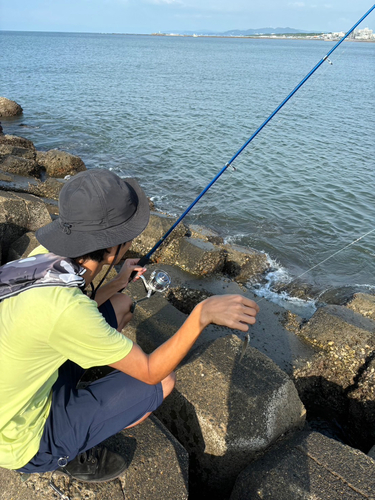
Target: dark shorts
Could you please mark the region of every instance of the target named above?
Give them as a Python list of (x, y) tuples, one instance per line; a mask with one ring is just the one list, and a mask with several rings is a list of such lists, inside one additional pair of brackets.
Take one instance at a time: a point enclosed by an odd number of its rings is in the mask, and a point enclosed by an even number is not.
[[(161, 383), (154, 386), (146, 384), (117, 370), (83, 388), (76, 389), (77, 384), (85, 370), (68, 360), (59, 370), (59, 376), (52, 389), (53, 393), (50, 413), (46, 421), (38, 452), (29, 463), (17, 471), (28, 473), (52, 471), (59, 467), (58, 458), (68, 457), (68, 462), (80, 453), (97, 445), (106, 439), (138, 421), (147, 413), (156, 409), (163, 402), (163, 392)], [(99, 308), (105, 318), (110, 325), (116, 328), (118, 323), (111, 303), (108, 301)]]

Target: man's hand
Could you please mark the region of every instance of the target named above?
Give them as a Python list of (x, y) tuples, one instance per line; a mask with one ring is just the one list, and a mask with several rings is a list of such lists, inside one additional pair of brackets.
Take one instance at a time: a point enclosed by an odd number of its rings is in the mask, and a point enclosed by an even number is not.
[(128, 284), (130, 277), (133, 271), (137, 271), (137, 275), (135, 277), (133, 281), (136, 281), (146, 270), (146, 268), (137, 265), (137, 264), (140, 259), (126, 259), (118, 275), (118, 280), (126, 286)]
[(240, 330), (244, 332), (248, 331), (249, 325), (253, 325), (256, 321), (256, 316), (259, 311), (259, 306), (252, 300), (240, 295), (221, 295), (219, 296), (213, 296), (203, 301), (196, 306), (200, 311), (200, 321), (203, 328), (212, 323)]

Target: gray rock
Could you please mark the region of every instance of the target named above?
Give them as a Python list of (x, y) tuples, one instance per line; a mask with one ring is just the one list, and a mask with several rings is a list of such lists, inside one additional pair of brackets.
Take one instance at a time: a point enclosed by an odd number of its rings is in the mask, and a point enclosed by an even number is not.
[(348, 308), (362, 315), (371, 319), (375, 320), (375, 295), (364, 294), (362, 293), (356, 293), (347, 305)]
[[(144, 255), (148, 253), (155, 244), (160, 240), (173, 224), (176, 220), (161, 214), (153, 213), (150, 216), (150, 220), (148, 225), (144, 232), (133, 241), (132, 247), (132, 251), (140, 255)], [(158, 251), (152, 256), (152, 261), (159, 261), (161, 257), (169, 246), (174, 240), (182, 238), (186, 234), (187, 230), (183, 223), (180, 223), (165, 241)]]
[(224, 245), (223, 247), (226, 252), (226, 257), (224, 271), (226, 273), (240, 283), (244, 284), (258, 282), (263, 274), (269, 269), (269, 265), (266, 254), (255, 250), (237, 246)]
[(0, 193), (0, 238), (2, 242), (3, 262), (7, 260), (7, 252), (12, 243), (29, 231), (35, 231), (40, 227), (52, 221), (45, 204), (37, 198), (31, 195), (21, 193), (3, 192)]
[[(152, 262), (169, 265), (177, 266), (188, 273), (199, 276), (206, 276), (222, 272), (229, 275), (241, 284), (258, 279), (269, 267), (265, 254), (254, 250), (241, 247), (233, 247), (223, 244), (223, 240), (211, 230), (192, 225), (188, 228), (180, 223), (172, 232), (151, 258)], [(164, 235), (176, 220), (159, 214), (152, 214), (149, 225), (145, 231), (133, 242), (132, 249), (136, 254), (145, 255)]]
[(223, 249), (207, 241), (185, 237), (174, 241), (164, 250), (159, 259), (159, 262), (172, 265), (176, 265), (185, 271), (195, 275), (203, 276), (221, 272), (223, 270), (225, 261), (225, 253)]
[(219, 498), (227, 498), (239, 473), (248, 463), (264, 453), (269, 446), (284, 435), (304, 426), (305, 411), (292, 381), (268, 358), (249, 346), (241, 362), (239, 362), (242, 344), (238, 337), (231, 335), (208, 344), (204, 344), (197, 348), (185, 364), (178, 369), (176, 388), (159, 409), (155, 413), (189, 452), (191, 462), (190, 473), (193, 497), (198, 491)]
[(37, 163), (41, 166), (45, 168), (46, 172), (50, 177), (63, 178), (68, 175), (74, 175), (87, 169), (83, 161), (78, 157), (63, 151), (57, 150), (51, 150), (46, 152), (37, 152)]
[(7, 259), (10, 261), (16, 260), (27, 257), (34, 249), (40, 245), (33, 232), (28, 232), (24, 234), (9, 247)]
[(9, 135), (2, 135), (0, 138), (0, 169), (13, 175), (28, 176), (39, 176), (40, 170), (35, 160), (36, 160), (37, 153), (33, 143), (25, 138)]
[[(217, 275), (210, 276), (203, 279), (185, 272), (175, 266), (152, 264), (148, 266), (147, 278), (154, 268), (161, 268), (168, 272), (172, 280), (172, 285), (168, 294), (154, 294), (150, 300), (146, 300), (137, 305), (134, 318), (132, 323), (137, 325), (136, 337), (143, 349), (153, 349), (157, 347), (178, 329), (186, 319), (186, 315), (196, 303), (196, 298), (203, 300), (206, 296), (228, 294), (241, 294), (255, 301), (260, 300), (248, 290), (244, 290), (236, 283)], [(262, 299), (256, 323), (250, 330), (250, 344), (270, 358), (285, 372), (292, 376), (294, 368), (305, 365), (315, 354), (314, 349), (296, 335), (285, 328), (285, 309)], [(196, 346), (218, 338), (218, 336), (225, 336), (232, 331), (227, 328), (214, 325), (209, 325), (195, 343)], [(146, 293), (143, 284), (139, 282), (129, 284), (126, 290), (133, 298), (138, 299), (145, 297)], [(187, 292), (181, 294), (183, 288)], [(301, 318), (297, 321), (300, 326)], [(179, 294), (174, 295), (177, 289)]]
[(182, 312), (189, 315), (197, 304), (213, 295), (205, 290), (193, 290), (183, 286), (181, 287), (171, 287), (168, 291), (166, 295), (167, 300), (175, 307)]
[(27, 191), (32, 194), (36, 196), (49, 199), (58, 201), (60, 192), (65, 183), (62, 179), (57, 179), (49, 177), (42, 182), (38, 180), (36, 183), (28, 183), (28, 187)]
[(0, 136), (0, 147), (10, 146), (14, 147), (27, 149), (31, 150), (36, 153), (36, 150), (34, 145), (32, 141), (29, 140), (22, 137), (10, 135), (5, 134), (7, 135), (4, 135)]
[(310, 367), (310, 374), (318, 374), (346, 389), (352, 383), (359, 369), (366, 361), (367, 357), (375, 350), (375, 321), (365, 317), (343, 306), (327, 306), (318, 309), (311, 319), (301, 327), (297, 334), (321, 352), (312, 363)]
[(300, 396), (307, 409), (308, 414), (320, 415), (326, 420), (336, 420), (344, 431), (346, 441), (366, 451), (375, 440), (375, 430), (373, 424), (375, 417), (375, 363), (374, 359), (375, 347), (375, 321), (343, 306), (326, 306), (318, 310), (310, 320), (295, 332), (316, 348), (316, 354), (312, 359), (294, 371), (294, 379)]
[(3, 117), (9, 117), (16, 116), (22, 114), (23, 111), (21, 106), (14, 101), (8, 99), (4, 97), (0, 97), (0, 116)]
[(26, 148), (18, 146), (14, 146), (9, 144), (3, 144), (0, 142), (0, 156), (9, 155), (20, 157), (31, 160), (35, 160), (36, 156), (36, 151)]
[(301, 432), (294, 436), (290, 441), (282, 443), (263, 457), (250, 465), (239, 475), (232, 493), (230, 500), (353, 500), (373, 499), (375, 488), (375, 462), (361, 452), (315, 432)]
[[(45, 198), (46, 200), (53, 200), (57, 201), (61, 190), (66, 181), (62, 179), (57, 179), (48, 177), (43, 180), (23, 175), (19, 175), (8, 172), (5, 173), (0, 170), (0, 189), (2, 190), (32, 194), (41, 198)], [(57, 213), (55, 209), (53, 213)]]
[(193, 224), (188, 226), (189, 228), (189, 232), (191, 237), (205, 240), (215, 244), (223, 244), (224, 242), (223, 238), (215, 231), (211, 229), (206, 227)]
[(0, 156), (0, 169), (5, 172), (15, 175), (24, 176), (38, 176), (40, 170), (35, 160), (29, 159), (20, 156), (6, 155), (4, 156)]
[(111, 449), (121, 454), (130, 464), (128, 468), (120, 479), (126, 498), (134, 500), (162, 500), (169, 499), (184, 500), (188, 498), (188, 476), (189, 458), (187, 452), (182, 446), (155, 416), (151, 416), (141, 424), (131, 429), (126, 429), (106, 442)]

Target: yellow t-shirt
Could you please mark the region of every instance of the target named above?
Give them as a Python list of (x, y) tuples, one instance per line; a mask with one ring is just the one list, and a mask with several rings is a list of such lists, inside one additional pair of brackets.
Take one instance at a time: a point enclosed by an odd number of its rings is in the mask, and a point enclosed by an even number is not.
[(125, 357), (130, 351), (133, 345), (131, 341), (109, 325), (98, 310), (97, 304), (86, 296), (78, 288), (66, 288), (57, 286), (30, 289), (10, 298), (3, 300), (0, 304), (0, 467), (15, 469), (25, 466), (38, 450), (45, 422), (49, 413), (51, 401), (51, 389), (58, 376), (58, 369), (68, 358), (84, 368), (111, 364)]

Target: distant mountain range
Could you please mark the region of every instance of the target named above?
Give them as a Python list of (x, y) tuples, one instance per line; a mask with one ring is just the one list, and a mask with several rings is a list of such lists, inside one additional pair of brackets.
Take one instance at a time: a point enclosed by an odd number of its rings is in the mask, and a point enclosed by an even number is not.
[(310, 33), (308, 31), (291, 28), (287, 27), (283, 28), (279, 27), (277, 28), (267, 27), (265, 28), (252, 29), (242, 30), (233, 30), (222, 32), (217, 32), (205, 30), (201, 31), (194, 31), (172, 32), (184, 35), (194, 35), (229, 36), (246, 36), (259, 35), (282, 34)]

